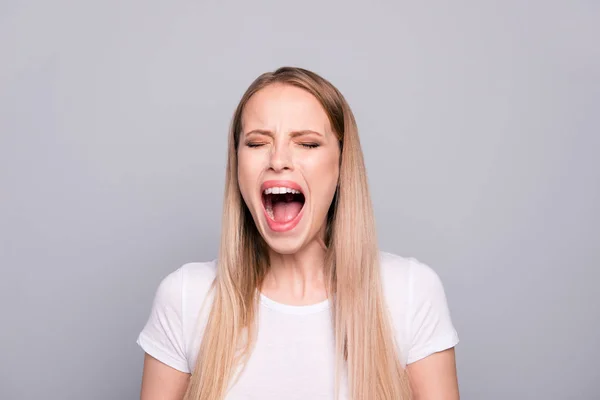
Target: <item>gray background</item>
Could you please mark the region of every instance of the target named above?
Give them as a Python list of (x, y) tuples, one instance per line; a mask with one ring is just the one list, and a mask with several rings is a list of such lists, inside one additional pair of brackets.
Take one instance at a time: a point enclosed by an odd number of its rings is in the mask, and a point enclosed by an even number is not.
[(143, 355), (134, 342), (149, 313), (152, 297), (161, 278), (187, 261), (213, 259), (217, 251), (228, 123), (240, 95), (258, 74), (285, 64), (307, 67), (329, 78), (347, 96), (359, 123), (383, 249), (423, 260), (442, 276), (461, 341), (457, 353), (462, 399), (600, 399), (598, 280), (600, 259), (600, 138), (600, 5), (594, 1), (399, 2), (113, 1), (0, 2), (0, 399), (137, 399)]

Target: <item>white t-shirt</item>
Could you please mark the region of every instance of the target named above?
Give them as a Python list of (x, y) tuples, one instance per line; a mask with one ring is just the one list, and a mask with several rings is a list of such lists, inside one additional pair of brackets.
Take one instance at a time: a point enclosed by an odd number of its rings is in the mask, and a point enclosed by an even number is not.
[[(306, 306), (294, 306), (278, 303), (261, 294), (256, 344), (243, 373), (227, 394), (226, 400), (243, 400), (258, 399), (265, 400), (298, 399), (332, 400), (334, 396), (335, 371), (334, 362), (334, 334), (328, 301)], [(451, 319), (443, 287), (438, 275), (429, 267), (413, 258), (407, 258), (381, 252), (381, 269), (385, 299), (390, 312), (402, 364), (407, 365), (435, 353), (455, 346), (459, 340)], [(150, 317), (136, 342), (151, 356), (180, 371), (189, 373), (193, 370), (210, 307), (211, 296), (206, 297), (216, 274), (216, 261), (185, 264), (162, 280), (156, 293)], [(341, 389), (341, 399), (348, 398), (344, 382)]]

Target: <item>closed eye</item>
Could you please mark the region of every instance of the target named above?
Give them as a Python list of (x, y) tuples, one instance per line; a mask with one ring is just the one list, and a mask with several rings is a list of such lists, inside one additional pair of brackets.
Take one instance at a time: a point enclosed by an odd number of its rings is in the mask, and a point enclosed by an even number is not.
[(319, 144), (317, 143), (301, 143), (301, 147), (302, 146), (306, 148), (315, 148), (319, 147)]
[(256, 142), (250, 142), (245, 144), (247, 145), (245, 146), (253, 148), (262, 146), (266, 143)]

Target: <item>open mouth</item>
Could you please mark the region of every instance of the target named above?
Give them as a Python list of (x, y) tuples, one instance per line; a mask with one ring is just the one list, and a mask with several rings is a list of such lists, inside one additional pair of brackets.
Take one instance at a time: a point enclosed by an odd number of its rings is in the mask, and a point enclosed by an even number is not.
[(300, 190), (288, 187), (275, 186), (264, 189), (262, 195), (262, 199), (264, 208), (267, 215), (272, 221), (278, 224), (286, 224), (296, 219), (299, 215), (305, 203), (305, 196)]

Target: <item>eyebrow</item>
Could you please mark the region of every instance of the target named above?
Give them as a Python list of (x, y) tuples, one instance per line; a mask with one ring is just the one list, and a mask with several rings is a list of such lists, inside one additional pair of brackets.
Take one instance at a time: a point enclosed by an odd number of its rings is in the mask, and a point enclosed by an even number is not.
[[(323, 137), (324, 135), (321, 133), (316, 131), (310, 130), (301, 130), (299, 131), (294, 131), (290, 132), (290, 136), (294, 137), (313, 134)], [(264, 135), (272, 137), (275, 135), (272, 131), (260, 129), (256, 129), (245, 133), (245, 137), (246, 136), (253, 134), (257, 134)]]

